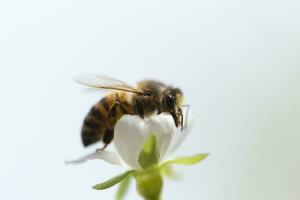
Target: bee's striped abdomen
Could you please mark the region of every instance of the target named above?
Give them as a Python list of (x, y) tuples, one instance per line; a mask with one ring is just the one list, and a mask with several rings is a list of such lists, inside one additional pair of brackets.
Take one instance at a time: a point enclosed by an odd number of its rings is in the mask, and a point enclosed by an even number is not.
[(113, 138), (114, 131), (114, 127), (119, 118), (123, 115), (133, 113), (132, 107), (127, 100), (125, 93), (113, 93), (103, 98), (96, 104), (92, 107), (90, 111), (87, 115), (84, 121), (82, 129), (82, 141), (84, 146), (88, 146), (102, 140), (105, 145), (109, 144)]
[(102, 98), (97, 104), (93, 106), (87, 115), (83, 123), (81, 134), (82, 138), (82, 141), (84, 146), (88, 146), (97, 142), (101, 140), (104, 136), (106, 129), (110, 126), (107, 122), (107, 117), (109, 113), (111, 107), (112, 101), (108, 101), (107, 97)]

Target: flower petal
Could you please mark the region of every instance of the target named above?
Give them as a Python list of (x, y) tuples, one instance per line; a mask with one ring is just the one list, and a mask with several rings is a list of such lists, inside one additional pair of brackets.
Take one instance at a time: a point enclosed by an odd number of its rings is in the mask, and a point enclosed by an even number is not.
[(169, 156), (173, 154), (181, 145), (185, 140), (191, 129), (193, 125), (194, 119), (193, 113), (194, 114), (190, 109), (185, 109), (183, 130), (181, 132), (181, 128), (177, 128), (173, 137), (169, 148), (167, 154), (166, 152), (166, 156)]
[(122, 161), (115, 153), (108, 151), (97, 151), (81, 158), (74, 160), (69, 160), (71, 161), (65, 160), (66, 165), (67, 164), (80, 164), (85, 162), (89, 160), (101, 159), (111, 164), (118, 165), (122, 165)]
[(175, 125), (174, 121), (171, 115), (167, 113), (162, 113), (158, 115), (153, 115), (148, 121), (147, 126), (148, 124), (148, 132), (156, 135), (158, 143), (158, 148), (160, 155), (160, 159), (161, 161), (164, 157), (168, 149), (170, 144), (176, 128)]
[(125, 163), (129, 165), (131, 168), (136, 169), (141, 169), (141, 168), (138, 162), (138, 157), (142, 148), (142, 146), (147, 137), (146, 123), (145, 123), (143, 119), (136, 115), (123, 115), (118, 121), (115, 126), (114, 131), (114, 141), (115, 147), (119, 155)]
[(136, 169), (141, 169), (141, 166), (139, 164), (138, 159), (144, 143), (151, 134), (155, 134), (158, 144), (158, 149), (160, 157), (160, 161), (163, 158), (168, 148), (175, 131), (175, 125), (173, 119), (171, 115), (167, 113), (162, 113), (158, 115), (156, 114), (149, 117), (142, 118), (136, 115), (125, 115), (120, 118), (115, 126), (114, 133), (114, 143), (117, 151), (122, 160), (128, 164), (131, 168)]

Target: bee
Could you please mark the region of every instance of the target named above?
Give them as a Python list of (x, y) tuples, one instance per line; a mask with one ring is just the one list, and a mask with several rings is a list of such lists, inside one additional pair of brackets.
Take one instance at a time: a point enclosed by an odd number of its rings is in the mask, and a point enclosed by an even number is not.
[(81, 139), (84, 146), (86, 147), (97, 142), (102, 141), (105, 145), (100, 150), (104, 150), (113, 139), (114, 135), (114, 127), (117, 121), (125, 114), (138, 115), (142, 118), (157, 113), (167, 112), (170, 113), (175, 123), (176, 127), (181, 127), (181, 131), (183, 128), (183, 115), (182, 111), (183, 95), (182, 91), (178, 88), (168, 86), (161, 82), (152, 80), (143, 80), (137, 83), (137, 87), (133, 87), (119, 80), (105, 76), (99, 75), (84, 75), (76, 78), (75, 81), (86, 86), (99, 89), (107, 89), (113, 91), (105, 96), (92, 107), (86, 116), (83, 123), (81, 131)]

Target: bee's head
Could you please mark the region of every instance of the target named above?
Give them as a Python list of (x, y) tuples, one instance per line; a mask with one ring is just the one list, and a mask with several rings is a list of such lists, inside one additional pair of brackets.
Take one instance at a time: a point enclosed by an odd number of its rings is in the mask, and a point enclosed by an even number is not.
[(161, 101), (161, 112), (169, 112), (173, 117), (176, 123), (176, 127), (177, 125), (177, 114), (179, 109), (180, 111), (180, 107), (182, 104), (183, 98), (183, 94), (179, 88), (169, 88), (163, 93)]
[(173, 110), (178, 106), (182, 105), (183, 98), (183, 94), (181, 90), (178, 88), (169, 88), (163, 93), (161, 101), (163, 109), (166, 110)]

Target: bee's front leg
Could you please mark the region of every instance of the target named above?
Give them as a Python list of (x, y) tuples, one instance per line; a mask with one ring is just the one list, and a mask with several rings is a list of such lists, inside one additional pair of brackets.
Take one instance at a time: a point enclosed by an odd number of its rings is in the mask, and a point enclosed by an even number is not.
[(142, 105), (140, 101), (136, 100), (135, 105), (135, 113), (137, 114), (142, 118), (144, 118), (144, 110)]
[(178, 111), (177, 115), (179, 116), (176, 118), (180, 120), (181, 131), (183, 131), (184, 120), (182, 110), (179, 106)]

